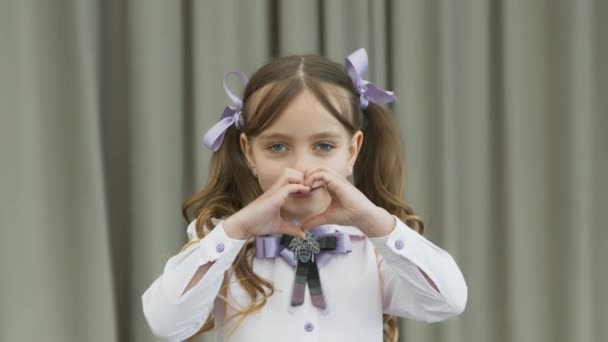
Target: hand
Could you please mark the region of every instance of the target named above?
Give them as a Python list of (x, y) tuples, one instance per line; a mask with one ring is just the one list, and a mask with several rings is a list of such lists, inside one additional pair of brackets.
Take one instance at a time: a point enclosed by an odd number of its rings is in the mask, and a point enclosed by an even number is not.
[(280, 214), (281, 208), (285, 202), (292, 193), (301, 192), (306, 193), (310, 191), (310, 186), (304, 185), (304, 177), (303, 173), (294, 169), (286, 168), (283, 173), (275, 183), (259, 197), (254, 201), (224, 221), (224, 228), (228, 234), (240, 239), (245, 239), (253, 235), (280, 234), (287, 234), (299, 237), (304, 237), (305, 233), (301, 230), (299, 225), (283, 220)]
[(311, 228), (325, 224), (334, 224), (356, 226), (369, 236), (382, 236), (390, 233), (395, 223), (394, 218), (385, 210), (377, 206), (372, 202), (343, 176), (333, 169), (323, 167), (319, 167), (307, 171), (304, 177), (304, 185), (311, 186), (316, 182), (321, 181), (325, 186), (332, 199), (331, 203), (324, 212), (310, 218), (303, 223), (302, 230), (306, 231)]

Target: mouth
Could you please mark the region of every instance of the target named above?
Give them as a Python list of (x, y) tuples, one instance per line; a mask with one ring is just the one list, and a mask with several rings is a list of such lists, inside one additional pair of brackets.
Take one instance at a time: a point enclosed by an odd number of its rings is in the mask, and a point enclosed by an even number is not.
[(309, 192), (306, 193), (302, 192), (299, 191), (291, 194), (291, 196), (298, 198), (304, 198), (312, 196), (318, 189), (322, 188), (322, 185), (317, 185), (317, 186), (312, 188)]

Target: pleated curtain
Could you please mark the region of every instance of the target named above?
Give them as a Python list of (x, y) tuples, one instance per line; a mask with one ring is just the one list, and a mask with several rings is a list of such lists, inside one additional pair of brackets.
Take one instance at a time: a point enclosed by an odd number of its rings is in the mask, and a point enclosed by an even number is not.
[[(465, 313), (447, 322), (430, 324), (401, 319), (401, 341), (432, 342), (605, 341), (608, 337), (608, 271), (608, 141), (607, 2), (599, 0), (562, 1), (540, 0), (443, 0), (329, 0), (323, 1), (265, 0), (240, 1), (82, 0), (62, 1), (0, 0), (0, 233), (0, 341), (155, 341), (142, 315), (141, 294), (161, 272), (167, 259), (177, 253), (187, 238), (180, 204), (206, 183), (210, 154), (201, 144), (202, 136), (217, 120), (229, 101), (222, 88), (223, 73), (238, 69), (250, 74), (273, 57), (294, 54), (321, 54), (339, 62), (356, 48), (365, 47), (371, 62), (366, 78), (396, 93), (399, 100), (392, 108), (399, 122), (406, 161), (406, 193), (409, 204), (426, 221), (428, 238), (454, 255), (469, 285), (469, 300)], [(215, 341), (211, 332), (199, 341)]]

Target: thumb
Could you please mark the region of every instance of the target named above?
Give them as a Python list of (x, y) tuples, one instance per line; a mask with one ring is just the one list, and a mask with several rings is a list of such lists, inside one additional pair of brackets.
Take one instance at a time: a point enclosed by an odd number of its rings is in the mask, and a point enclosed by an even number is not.
[(329, 223), (329, 221), (326, 215), (326, 213), (322, 213), (322, 214), (317, 215), (310, 218), (303, 223), (301, 229), (303, 232), (307, 232), (309, 229)]
[(297, 237), (303, 238), (305, 237), (305, 233), (304, 232), (301, 228), (301, 223), (298, 221), (293, 220), (295, 221), (290, 222), (284, 221), (281, 225), (281, 231), (282, 231), (287, 234)]

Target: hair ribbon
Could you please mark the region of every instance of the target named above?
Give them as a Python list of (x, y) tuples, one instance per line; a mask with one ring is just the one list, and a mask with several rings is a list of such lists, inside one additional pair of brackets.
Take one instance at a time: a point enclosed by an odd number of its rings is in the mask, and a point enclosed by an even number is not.
[(226, 132), (229, 127), (233, 125), (238, 129), (240, 129), (244, 126), (242, 115), (242, 100), (231, 92), (227, 84), (228, 77), (231, 75), (236, 75), (245, 87), (249, 79), (243, 72), (237, 71), (233, 71), (231, 72), (227, 72), (224, 76), (224, 89), (226, 93), (231, 100), (233, 104), (226, 106), (221, 116), (220, 121), (213, 126), (205, 135), (203, 139), (204, 145), (214, 152), (218, 150), (222, 144)]
[(345, 59), (346, 70), (354, 84), (357, 94), (360, 95), (360, 109), (366, 109), (370, 101), (383, 104), (397, 101), (397, 98), (392, 91), (383, 90), (373, 83), (363, 79), (363, 74), (367, 71), (368, 65), (368, 56), (366, 50), (361, 48), (348, 55)]

